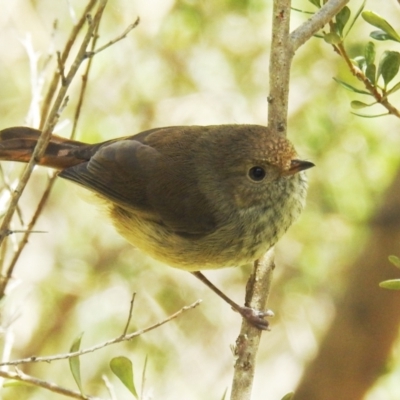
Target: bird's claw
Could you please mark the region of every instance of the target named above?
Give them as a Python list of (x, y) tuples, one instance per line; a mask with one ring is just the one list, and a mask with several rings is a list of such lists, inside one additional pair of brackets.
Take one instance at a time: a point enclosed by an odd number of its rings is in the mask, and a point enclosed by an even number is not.
[(268, 309), (264, 311), (258, 310), (248, 307), (243, 307), (237, 310), (242, 316), (244, 318), (251, 324), (257, 328), (261, 330), (270, 330), (269, 323), (265, 318), (271, 317), (275, 316), (274, 315), (273, 311)]

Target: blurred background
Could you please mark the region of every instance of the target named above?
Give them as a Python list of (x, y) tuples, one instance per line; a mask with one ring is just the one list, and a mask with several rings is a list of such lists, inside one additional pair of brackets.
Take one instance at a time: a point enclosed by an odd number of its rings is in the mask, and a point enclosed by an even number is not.
[[(231, 349), (239, 332), (241, 318), (190, 274), (160, 265), (127, 244), (88, 202), (78, 196), (73, 184), (59, 180), (35, 228), (46, 232), (32, 235), (19, 260), (8, 293), (1, 305), (1, 342), (7, 359), (66, 353), (77, 336), (83, 331), (82, 347), (88, 347), (123, 333), (132, 293), (137, 292), (130, 331), (148, 326), (200, 298), (202, 305), (160, 328), (127, 343), (115, 345), (81, 357), (83, 387), (88, 394), (108, 397), (102, 376), (108, 376), (119, 399), (130, 398), (128, 392), (112, 374), (108, 365), (110, 358), (124, 354), (132, 360), (138, 388), (146, 356), (148, 360), (144, 392), (153, 399), (220, 399), (231, 384), (234, 360)], [(308, 362), (317, 354), (319, 343), (337, 312), (335, 303), (344, 291), (349, 269), (364, 250), (370, 234), (370, 224), (394, 178), (400, 163), (399, 121), (393, 116), (369, 119), (352, 115), (349, 101), (362, 98), (336, 84), (333, 76), (357, 85), (340, 57), (321, 39), (313, 38), (298, 50), (293, 63), (290, 91), (288, 135), (301, 156), (317, 165), (308, 172), (310, 187), (307, 206), (301, 217), (276, 247), (276, 270), (269, 305), (275, 312), (271, 332), (262, 334), (253, 399), (280, 399), (297, 385)], [(76, 139), (93, 142), (136, 133), (149, 128), (174, 125), (241, 123), (267, 124), (268, 62), (271, 31), (271, 2), (264, 0), (228, 0), (213, 2), (186, 0), (110, 0), (100, 27), (99, 46), (117, 36), (140, 15), (140, 25), (123, 40), (95, 56)], [(72, 27), (85, 5), (80, 1), (22, 0), (0, 1), (0, 102), (1, 128), (19, 125), (38, 126), (37, 95), (42, 84), (45, 90), (56, 66), (54, 52), (63, 48)], [(392, 349), (385, 370), (366, 396), (367, 400), (399, 400), (400, 347), (398, 342)], [(205, 273), (237, 302), (244, 302), (244, 287), (251, 269), (233, 268)], [(76, 388), (66, 360), (48, 364), (24, 365), (22, 371), (69, 388)], [(50, 173), (38, 166), (19, 204), (24, 221), (29, 221)], [(2, 389), (3, 399), (54, 399), (57, 395), (24, 384)], [(70, 101), (61, 118), (57, 133), (68, 137), (80, 86), (79, 75), (69, 90)], [(367, 43), (371, 27), (359, 19), (345, 45), (351, 57)], [(390, 20), (395, 27), (400, 25), (400, 7), (394, 0), (385, 2), (371, 1), (366, 5)], [(23, 167), (14, 163), (1, 164), (8, 183), (14, 185)], [(8, 248), (2, 253), (5, 266), (11, 257), (16, 234), (8, 239)], [(292, 10), (292, 29), (310, 16)], [(293, 0), (293, 8), (316, 11), (309, 1)], [(1, 191), (0, 206), (4, 210), (10, 197), (8, 190)], [(380, 262), (389, 266), (388, 255), (400, 255), (400, 243)], [(353, 15), (361, 2), (349, 1)], [(364, 113), (377, 114), (385, 110), (377, 107)], [(377, 55), (389, 46), (377, 44)]]

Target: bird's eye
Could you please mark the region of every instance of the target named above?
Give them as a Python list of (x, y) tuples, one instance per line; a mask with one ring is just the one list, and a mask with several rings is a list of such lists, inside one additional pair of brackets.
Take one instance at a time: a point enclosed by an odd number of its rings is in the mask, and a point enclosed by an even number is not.
[(265, 178), (266, 174), (266, 172), (264, 168), (258, 166), (254, 166), (249, 170), (248, 175), (250, 179), (256, 182), (260, 182), (261, 181)]

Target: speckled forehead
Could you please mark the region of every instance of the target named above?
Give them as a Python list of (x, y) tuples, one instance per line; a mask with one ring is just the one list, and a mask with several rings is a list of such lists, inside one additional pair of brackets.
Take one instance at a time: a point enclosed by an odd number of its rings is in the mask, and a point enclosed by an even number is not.
[(269, 163), (277, 166), (283, 169), (288, 169), (292, 160), (296, 158), (296, 152), (293, 146), (285, 137), (278, 135), (268, 135), (263, 143), (263, 158)]

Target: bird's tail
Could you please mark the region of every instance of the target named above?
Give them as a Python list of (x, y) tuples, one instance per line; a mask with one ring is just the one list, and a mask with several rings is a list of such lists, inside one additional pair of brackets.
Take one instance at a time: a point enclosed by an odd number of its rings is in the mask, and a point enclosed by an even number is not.
[[(41, 132), (39, 130), (27, 127), (12, 127), (0, 131), (0, 160), (24, 162), (29, 162)], [(44, 154), (37, 164), (61, 170), (81, 163), (87, 161), (86, 149), (91, 146), (81, 142), (63, 138), (53, 134)]]

